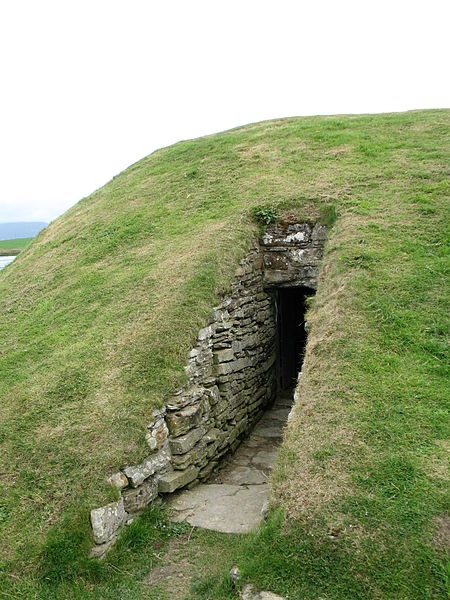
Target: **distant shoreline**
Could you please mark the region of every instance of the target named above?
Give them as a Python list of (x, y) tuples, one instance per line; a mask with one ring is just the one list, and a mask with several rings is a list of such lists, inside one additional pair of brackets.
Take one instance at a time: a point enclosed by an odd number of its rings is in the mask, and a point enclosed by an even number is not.
[(20, 238), (5, 240), (0, 240), (0, 256), (16, 256), (23, 250), (27, 247), (33, 238), (29, 237), (27, 238)]

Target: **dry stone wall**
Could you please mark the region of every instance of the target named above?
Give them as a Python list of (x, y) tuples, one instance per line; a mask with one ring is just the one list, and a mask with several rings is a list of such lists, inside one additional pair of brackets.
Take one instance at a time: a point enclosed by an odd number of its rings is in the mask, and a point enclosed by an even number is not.
[(110, 481), (120, 492), (120, 501), (90, 511), (95, 544), (93, 555), (101, 556), (115, 540), (119, 528), (159, 496), (208, 479), (217, 468), (223, 456), (235, 450), (244, 436), (250, 431), (265, 409), (273, 403), (276, 393), (276, 326), (275, 311), (269, 287), (301, 285), (316, 288), (326, 229), (321, 225), (291, 224), (270, 229), (258, 246), (252, 249), (237, 269), (231, 292), (214, 311), (209, 324), (199, 331), (197, 342), (190, 352), (186, 369), (188, 383), (173, 394), (162, 409), (153, 410), (151, 422), (147, 424), (146, 440), (149, 447), (149, 455), (141, 464), (127, 466), (110, 477)]
[(323, 254), (323, 249), (327, 234), (327, 228), (319, 223), (313, 226), (307, 223), (295, 223), (286, 225), (280, 225), (270, 228), (264, 235), (261, 241), (261, 250), (263, 258), (264, 281), (266, 289), (272, 287), (308, 287), (316, 290), (318, 281), (320, 264)]

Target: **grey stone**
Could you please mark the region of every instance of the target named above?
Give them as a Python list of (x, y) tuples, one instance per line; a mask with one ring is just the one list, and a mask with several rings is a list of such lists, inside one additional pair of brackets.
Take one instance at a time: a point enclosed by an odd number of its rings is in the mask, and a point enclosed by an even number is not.
[(266, 521), (268, 517), (269, 513), (270, 503), (268, 499), (263, 505), (262, 509), (261, 510), (261, 515), (263, 520)]
[(171, 398), (167, 405), (167, 409), (170, 411), (175, 411), (180, 410), (185, 407), (189, 405), (195, 404), (204, 394), (206, 390), (204, 388), (197, 385), (193, 385), (186, 389), (187, 390), (182, 390)]
[(204, 439), (205, 443), (209, 444), (219, 440), (221, 437), (221, 431), (216, 428), (212, 428), (205, 434)]
[(211, 406), (214, 406), (219, 401), (220, 397), (219, 389), (217, 385), (213, 385), (210, 387), (205, 389), (205, 395), (208, 399)]
[(198, 443), (195, 447), (185, 454), (180, 455), (174, 454), (172, 457), (172, 466), (177, 470), (185, 469), (192, 464), (201, 462), (205, 457), (207, 453), (205, 444)]
[(219, 473), (218, 480), (222, 482), (222, 481), (232, 485), (258, 485), (268, 483), (268, 477), (260, 470), (254, 467), (242, 466), (236, 466), (229, 470), (225, 478), (221, 477), (221, 473)]
[(200, 484), (194, 489), (185, 492), (173, 500), (170, 504), (172, 511), (172, 520), (178, 522), (186, 520), (190, 525), (227, 533), (247, 533), (257, 527), (261, 521), (261, 510), (270, 493), (270, 487), (266, 484), (249, 487), (223, 484)]
[(237, 566), (233, 566), (230, 571), (230, 578), (233, 584), (234, 585), (235, 585), (240, 581), (241, 577), (239, 568)]
[(285, 600), (285, 598), (271, 592), (261, 591), (257, 591), (252, 585), (248, 584), (244, 586), (244, 587), (241, 593), (241, 599), (244, 600)]
[(234, 353), (233, 349), (229, 348), (227, 349), (219, 350), (214, 353), (214, 361), (217, 363), (221, 363), (228, 362), (234, 359)]
[(186, 434), (169, 440), (169, 444), (172, 454), (184, 454), (190, 450), (203, 436), (205, 432), (203, 428), (195, 428), (190, 431)]
[(116, 533), (109, 541), (102, 544), (96, 544), (92, 549), (90, 553), (90, 558), (95, 558), (100, 559), (104, 557), (109, 550), (115, 543), (117, 539)]
[(91, 510), (90, 517), (95, 544), (103, 544), (110, 541), (116, 533), (120, 526), (124, 524), (128, 515), (125, 511), (122, 497), (119, 501), (111, 503), (103, 507)]
[(201, 469), (199, 473), (199, 477), (201, 480), (205, 480), (209, 478), (216, 467), (217, 465), (217, 461), (213, 462), (214, 461), (209, 461), (207, 465), (203, 468)]
[(116, 472), (118, 473), (113, 474), (108, 480), (110, 484), (117, 488), (118, 490), (122, 490), (123, 489), (129, 485), (129, 482), (127, 478), (124, 473), (120, 472)]
[(215, 370), (217, 375), (224, 375), (238, 371), (240, 371), (244, 369), (250, 365), (250, 362), (248, 358), (243, 358), (226, 363), (216, 365)]
[(164, 420), (161, 420), (156, 423), (152, 429), (147, 432), (146, 436), (146, 440), (151, 450), (160, 449), (164, 444), (168, 436), (168, 429), (166, 424)]
[(317, 224), (314, 228), (312, 234), (312, 240), (315, 241), (325, 241), (327, 236), (327, 227), (324, 225)]
[(212, 336), (214, 329), (211, 325), (200, 330), (198, 334), (198, 339), (199, 341), (203, 341), (208, 339)]
[(139, 465), (131, 466), (125, 468), (124, 471), (132, 486), (135, 488), (142, 484), (145, 480), (156, 472), (163, 472), (168, 469), (170, 462), (170, 454), (166, 445), (156, 454), (151, 456)]
[(262, 424), (260, 422), (254, 430), (254, 433), (260, 437), (276, 439), (283, 439), (283, 432), (277, 427), (272, 426), (268, 424)]
[(190, 483), (196, 479), (199, 472), (199, 469), (195, 467), (191, 467), (183, 471), (176, 471), (170, 472), (160, 477), (159, 482), (159, 491), (162, 493), (171, 493), (177, 489), (185, 486)]
[(197, 405), (189, 406), (178, 412), (167, 414), (166, 419), (170, 434), (175, 437), (177, 437), (186, 433), (194, 427), (200, 424), (202, 415), (201, 406)]
[(157, 497), (158, 493), (158, 482), (156, 478), (153, 478), (146, 481), (136, 489), (128, 490), (123, 493), (124, 507), (128, 513), (133, 513), (141, 511)]

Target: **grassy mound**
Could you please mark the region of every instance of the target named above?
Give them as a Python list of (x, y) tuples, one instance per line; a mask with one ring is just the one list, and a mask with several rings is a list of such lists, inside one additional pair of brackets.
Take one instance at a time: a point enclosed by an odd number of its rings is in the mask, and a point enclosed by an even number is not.
[[(144, 426), (149, 413), (181, 382), (188, 349), (212, 307), (228, 287), (236, 264), (258, 232), (249, 215), (261, 204), (304, 219), (317, 219), (326, 206), (335, 205), (338, 217), (326, 250), (321, 283), (310, 313), (312, 328), (297, 405), (274, 478), (275, 492), (305, 548), (334, 545), (363, 597), (417, 597), (416, 589), (442, 589), (439, 523), (447, 523), (445, 454), (448, 429), (445, 360), (448, 308), (445, 281), (448, 268), (448, 165), (450, 112), (444, 110), (387, 115), (288, 119), (257, 124), (163, 149), (135, 164), (51, 224), (0, 275), (0, 473), (0, 569), (16, 576), (27, 572), (38, 578), (43, 556), (52, 556), (56, 548), (70, 549), (88, 537), (87, 509), (114, 497), (104, 478), (119, 466), (144, 456)], [(249, 552), (248, 573), (274, 589), (346, 598), (331, 587), (333, 559), (319, 575), (314, 562), (316, 589), (286, 572), (285, 580), (272, 576), (284, 559), (276, 543), (271, 542), (275, 564), (265, 571), (256, 563), (265, 553)], [(319, 551), (310, 560), (323, 560)]]

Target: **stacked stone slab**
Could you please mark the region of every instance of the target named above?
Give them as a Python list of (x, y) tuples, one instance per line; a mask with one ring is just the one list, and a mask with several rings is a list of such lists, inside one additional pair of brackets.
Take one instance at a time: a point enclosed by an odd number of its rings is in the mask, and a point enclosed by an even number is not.
[(231, 292), (214, 311), (209, 324), (199, 331), (197, 342), (190, 352), (186, 368), (187, 384), (173, 394), (162, 409), (153, 411), (151, 422), (147, 426), (146, 438), (150, 454), (141, 464), (127, 466), (110, 477), (110, 481), (120, 492), (120, 501), (91, 511), (91, 520), (96, 546), (93, 552), (96, 556), (102, 555), (115, 540), (119, 528), (126, 523), (161, 494), (171, 493), (183, 487), (207, 480), (218, 467), (221, 458), (236, 449), (242, 439), (253, 427), (264, 411), (273, 403), (276, 393), (275, 353), (276, 341), (276, 321), (274, 304), (270, 292), (270, 287), (299, 285), (316, 288), (326, 229), (322, 225), (289, 224), (271, 228), (264, 236), (259, 246), (251, 250), (238, 268)]
[(267, 405), (273, 402), (275, 395), (274, 351), (275, 345), (275, 324), (272, 305), (269, 295), (264, 291), (261, 258), (256, 248), (247, 257), (240, 266), (230, 295), (215, 310), (210, 324), (199, 332), (197, 344), (190, 353), (186, 369), (189, 379), (188, 385), (174, 395), (166, 405), (167, 411), (166, 420), (169, 431), (169, 446), (171, 451), (173, 472), (160, 477), (160, 491), (164, 493), (171, 492), (186, 484), (185, 470), (190, 469), (189, 484), (196, 479), (204, 480), (209, 477), (223, 455), (234, 450)]
[(264, 280), (266, 287), (298, 287), (302, 286), (317, 289), (320, 263), (323, 255), (323, 249), (327, 234), (326, 226), (319, 224), (313, 225), (306, 223), (295, 223), (272, 227), (265, 233), (261, 241), (264, 270)]

